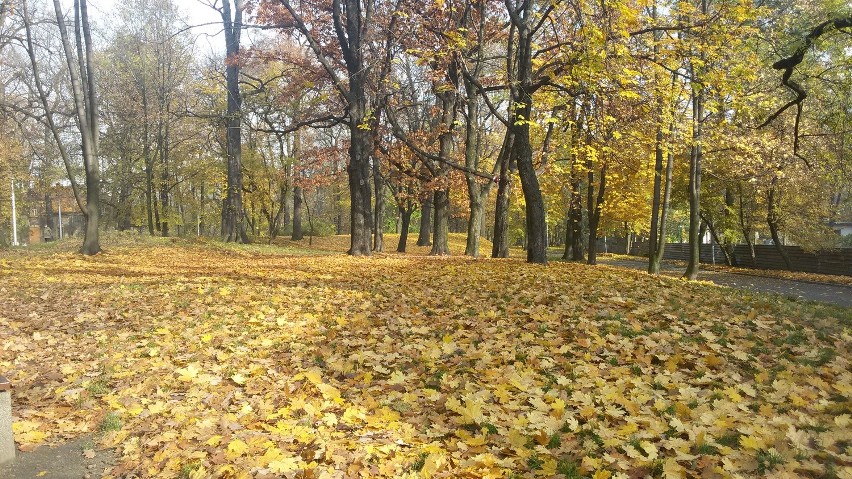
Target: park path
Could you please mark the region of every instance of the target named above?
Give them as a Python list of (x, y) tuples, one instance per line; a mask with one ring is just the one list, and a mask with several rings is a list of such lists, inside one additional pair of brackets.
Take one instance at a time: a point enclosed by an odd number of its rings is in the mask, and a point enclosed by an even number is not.
[[(780, 294), (789, 297), (826, 303), (852, 308), (852, 286), (822, 283), (807, 282), (754, 275), (707, 270), (702, 269), (699, 274), (699, 280), (709, 281), (724, 286), (761, 292)], [(598, 257), (598, 263), (613, 266), (641, 270), (647, 270), (647, 260), (641, 259), (617, 259), (606, 257)], [(679, 276), (683, 274), (683, 267), (664, 261), (661, 268), (663, 273), (672, 276)]]

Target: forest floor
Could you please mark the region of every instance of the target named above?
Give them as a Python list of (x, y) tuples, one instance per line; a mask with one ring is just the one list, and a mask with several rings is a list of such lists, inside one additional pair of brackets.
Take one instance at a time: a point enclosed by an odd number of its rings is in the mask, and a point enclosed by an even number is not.
[(118, 241), (96, 257), (80, 257), (66, 244), (0, 253), (0, 368), (14, 384), (15, 439), (22, 451), (90, 436), (97, 451), (115, 451), (104, 477), (329, 477), (541, 477), (592, 478), (699, 475), (706, 477), (852, 477), (852, 373), (850, 369), (852, 310), (611, 267), (555, 262), (545, 267), (507, 260), (385, 255), (359, 260), (326, 249), (322, 255), (304, 246), (228, 246), (165, 241)]

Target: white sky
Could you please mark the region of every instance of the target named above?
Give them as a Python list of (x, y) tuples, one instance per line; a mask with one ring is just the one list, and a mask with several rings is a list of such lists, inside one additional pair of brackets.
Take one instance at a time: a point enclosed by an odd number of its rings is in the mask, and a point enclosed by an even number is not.
[[(212, 52), (224, 53), (224, 38), (222, 34), (221, 17), (219, 13), (197, 0), (173, 0), (190, 26), (204, 25), (191, 29), (192, 34), (196, 39), (197, 52), (202, 55)], [(90, 18), (100, 26), (109, 24), (111, 13), (114, 7), (121, 0), (88, 0)]]

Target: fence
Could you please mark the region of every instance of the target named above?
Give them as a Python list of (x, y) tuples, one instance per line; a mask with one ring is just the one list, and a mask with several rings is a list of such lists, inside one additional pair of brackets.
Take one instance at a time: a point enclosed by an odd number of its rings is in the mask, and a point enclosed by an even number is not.
[[(797, 246), (784, 246), (791, 261), (793, 271), (835, 275), (852, 276), (852, 248), (843, 248), (814, 252), (808, 252)], [(781, 270), (787, 269), (783, 259), (774, 245), (754, 245), (755, 257), (753, 262), (747, 245), (736, 245), (733, 250), (737, 266), (760, 269)], [(724, 264), (724, 254), (718, 245), (702, 244), (700, 250), (700, 262), (705, 263)], [(689, 260), (689, 245), (681, 243), (666, 243), (663, 259), (680, 260)], [(648, 250), (647, 243), (633, 244), (631, 255), (647, 255)]]

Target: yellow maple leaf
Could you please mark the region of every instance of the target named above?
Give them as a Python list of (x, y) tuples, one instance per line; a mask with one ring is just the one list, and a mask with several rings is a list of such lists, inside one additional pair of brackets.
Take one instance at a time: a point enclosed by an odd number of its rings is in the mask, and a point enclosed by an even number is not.
[(316, 385), (322, 383), (322, 374), (320, 368), (312, 368), (303, 374), (312, 384)]
[(195, 364), (190, 364), (185, 368), (179, 368), (174, 371), (179, 375), (179, 380), (183, 381), (190, 382), (197, 377), (200, 370)]
[(156, 401), (156, 402), (149, 404), (147, 409), (151, 415), (161, 414), (166, 408), (166, 404), (162, 401)]
[(613, 474), (609, 471), (604, 469), (599, 469), (592, 475), (592, 479), (609, 479), (612, 475)]
[(227, 449), (226, 456), (232, 459), (243, 455), (247, 450), (248, 452), (249, 446), (245, 442), (238, 438), (233, 440), (228, 444)]
[(765, 444), (763, 440), (754, 436), (751, 435), (747, 436), (742, 436), (738, 439), (741, 446), (748, 449), (759, 450), (765, 448)]
[(271, 472), (278, 474), (282, 474), (290, 472), (297, 471), (301, 469), (300, 462), (297, 458), (291, 457), (287, 457), (285, 458), (277, 459), (270, 462), (268, 467)]
[(446, 459), (442, 453), (431, 453), (424, 459), (423, 466), (420, 471), (420, 476), (425, 479), (430, 479), (443, 467), (446, 462)]
[(638, 431), (638, 426), (634, 423), (629, 423), (624, 426), (618, 430), (618, 435), (624, 437), (628, 436)]

